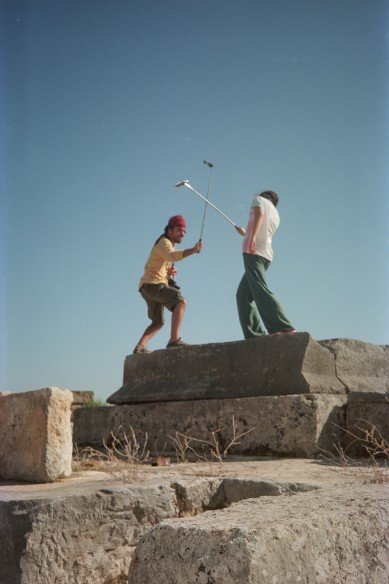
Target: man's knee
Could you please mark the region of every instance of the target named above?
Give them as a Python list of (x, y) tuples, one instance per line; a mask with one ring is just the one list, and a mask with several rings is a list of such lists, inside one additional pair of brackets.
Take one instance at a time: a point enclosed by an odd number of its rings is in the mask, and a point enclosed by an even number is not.
[(185, 310), (187, 305), (187, 301), (183, 298), (181, 299), (179, 299), (173, 309), (173, 311), (177, 309), (178, 308), (182, 310)]
[(163, 322), (159, 322), (157, 323), (151, 323), (148, 328), (149, 328), (150, 332), (152, 331), (152, 332), (160, 330), (164, 325), (164, 323)]

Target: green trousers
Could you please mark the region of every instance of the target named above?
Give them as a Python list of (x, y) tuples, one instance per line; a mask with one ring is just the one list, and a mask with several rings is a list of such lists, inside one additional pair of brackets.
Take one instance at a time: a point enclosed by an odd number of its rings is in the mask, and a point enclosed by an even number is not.
[(280, 303), (274, 295), (268, 288), (265, 279), (265, 273), (270, 264), (269, 260), (257, 255), (244, 253), (243, 256), (245, 272), (239, 285), (236, 296), (239, 318), (243, 333), (245, 339), (251, 338), (266, 334), (266, 332), (262, 326), (261, 321), (269, 333), (272, 333), (291, 328), (293, 328), (290, 322), (287, 318)]

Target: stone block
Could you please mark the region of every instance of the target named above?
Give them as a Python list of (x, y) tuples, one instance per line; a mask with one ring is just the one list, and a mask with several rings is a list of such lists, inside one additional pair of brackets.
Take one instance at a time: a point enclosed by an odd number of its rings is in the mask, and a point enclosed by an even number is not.
[(131, 556), (135, 545), (146, 531), (163, 519), (176, 516), (177, 512), (173, 492), (169, 485), (157, 481), (153, 484), (132, 486), (120, 484), (113, 484), (110, 480), (96, 486), (86, 479), (85, 484), (71, 486), (51, 485), (52, 489), (43, 490), (16, 495), (2, 500), (2, 493), (0, 488), (0, 584), (105, 584), (122, 581), (123, 574), (127, 573)]
[[(160, 454), (168, 455), (174, 452), (171, 438), (178, 432), (198, 439), (207, 440), (212, 439), (212, 431), (220, 430), (221, 445), (225, 447), (233, 439), (232, 426), (233, 415), (236, 422), (236, 435), (253, 428), (255, 429), (240, 440), (229, 452), (233, 454), (263, 455), (276, 454), (294, 456), (314, 456), (320, 448), (328, 450), (335, 441), (339, 431), (339, 413), (346, 399), (344, 395), (319, 395), (306, 395), (270, 396), (219, 400), (215, 399), (167, 402), (96, 408), (82, 408), (74, 412), (74, 441), (79, 444), (89, 444), (100, 447), (104, 440), (109, 443), (111, 431), (118, 437), (124, 430), (129, 435), (132, 426), (139, 442), (143, 443), (147, 433), (148, 439), (148, 448)], [(200, 451), (202, 447), (198, 444), (193, 444)]]
[[(109, 441), (111, 431), (117, 434), (120, 423), (117, 422), (118, 412), (114, 411), (118, 408), (107, 406), (95, 406), (97, 407), (79, 408), (73, 412), (73, 439), (74, 443), (80, 445), (102, 446), (104, 441)], [(130, 424), (126, 424), (128, 429)]]
[(154, 581), (160, 584), (205, 583), (222, 584), (292, 584), (363, 583), (386, 584), (389, 565), (388, 557), (389, 533), (388, 493), (385, 485), (369, 485), (353, 489), (310, 492), (282, 497), (264, 497), (242, 501), (220, 511), (209, 511), (194, 517), (163, 521), (144, 536), (139, 543), (131, 561), (128, 580), (129, 584), (149, 584)]
[(189, 346), (181, 349), (155, 351), (150, 354), (139, 354), (126, 357), (124, 367), (123, 386), (106, 400), (112, 404), (125, 404), (149, 402), (240, 397), (318, 393), (335, 394), (345, 393), (345, 388), (337, 378), (335, 372), (334, 357), (329, 351), (322, 347), (307, 333), (297, 333), (292, 335), (277, 335), (260, 337), (250, 340)]
[(94, 392), (92, 391), (82, 391), (72, 390), (73, 396), (73, 406), (81, 406), (89, 403), (93, 401), (94, 399)]
[(387, 346), (380, 346), (352, 339), (330, 339), (319, 341), (319, 343), (322, 347), (327, 349), (334, 355), (335, 361), (335, 367), (337, 376), (346, 388), (347, 392), (377, 392), (384, 393), (389, 391), (389, 350)]
[(72, 449), (71, 414), (72, 392), (51, 387), (39, 390), (21, 393), (14, 393), (3, 397), (0, 401), (0, 477), (7, 479), (34, 482), (51, 482), (71, 474)]
[(221, 509), (239, 501), (266, 496), (276, 496), (319, 489), (319, 486), (311, 483), (292, 482), (281, 482), (273, 480), (264, 480), (242, 476), (240, 477), (208, 478), (208, 479), (201, 478), (193, 480), (174, 480), (171, 484), (175, 491), (180, 517), (196, 515), (207, 510)]
[(367, 456), (375, 450), (375, 445), (382, 444), (383, 448), (380, 456), (376, 456), (377, 460), (383, 457), (383, 453), (386, 449), (386, 458), (389, 452), (389, 394), (357, 392), (348, 395), (347, 403), (345, 407), (345, 417), (344, 427), (346, 431), (341, 433), (341, 442), (348, 456)]

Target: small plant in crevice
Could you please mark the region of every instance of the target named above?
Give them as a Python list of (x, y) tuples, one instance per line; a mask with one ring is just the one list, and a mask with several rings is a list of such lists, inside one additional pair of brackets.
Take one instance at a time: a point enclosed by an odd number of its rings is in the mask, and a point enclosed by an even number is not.
[[(360, 419), (361, 425), (355, 424), (349, 429), (343, 428), (335, 424), (340, 431), (347, 437), (348, 444), (344, 446), (344, 441), (337, 440), (333, 445), (333, 452), (319, 448), (321, 458), (343, 468), (360, 467), (365, 469), (368, 474), (367, 478), (368, 482), (383, 483), (389, 481), (389, 444), (375, 425), (365, 419)], [(361, 452), (366, 455), (362, 459), (355, 456), (356, 451)]]
[(256, 428), (254, 426), (243, 432), (237, 434), (237, 424), (233, 413), (231, 424), (232, 436), (228, 438), (222, 435), (221, 429), (211, 431), (208, 439), (203, 439), (192, 437), (187, 434), (176, 431), (174, 436), (168, 436), (172, 442), (178, 462), (200, 461), (209, 462), (221, 462), (225, 461), (231, 448), (242, 443), (241, 440)]

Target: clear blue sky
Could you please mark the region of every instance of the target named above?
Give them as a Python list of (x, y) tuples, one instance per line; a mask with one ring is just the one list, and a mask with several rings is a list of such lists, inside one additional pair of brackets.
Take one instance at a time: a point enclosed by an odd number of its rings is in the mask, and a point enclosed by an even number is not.
[[(171, 214), (184, 213), (188, 224), (184, 247), (191, 247), (199, 237), (203, 209), (201, 201), (185, 189), (175, 189), (173, 184), (184, 177), (205, 193), (209, 173), (201, 161), (205, 158), (215, 163), (211, 200), (237, 223), (245, 226), (253, 194), (269, 188), (280, 193), (281, 226), (274, 239), (274, 261), (268, 272), (269, 282), (296, 328), (309, 331), (315, 338), (352, 337), (378, 344), (389, 343), (388, 206), (388, 2), (379, 0), (102, 0), (30, 1), (8, 0), (1, 4), (1, 123), (1, 358), (0, 390), (22, 391), (51, 385), (93, 390), (104, 399), (121, 385), (124, 357), (131, 352), (149, 320), (136, 286), (151, 247)], [(178, 264), (178, 280), (189, 303), (181, 336), (192, 344), (242, 339), (235, 306), (235, 291), (242, 274), (241, 237), (214, 210), (207, 211), (203, 252)], [(150, 348), (163, 348), (169, 337), (170, 314), (166, 326), (154, 339)]]

